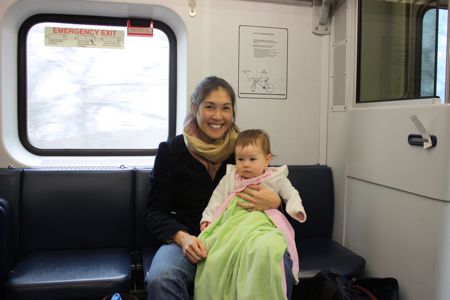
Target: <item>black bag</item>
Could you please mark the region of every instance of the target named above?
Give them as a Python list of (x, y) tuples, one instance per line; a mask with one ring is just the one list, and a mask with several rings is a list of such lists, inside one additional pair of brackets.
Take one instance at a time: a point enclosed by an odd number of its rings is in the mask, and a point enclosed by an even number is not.
[(398, 300), (398, 282), (393, 278), (368, 278), (355, 280), (349, 279), (325, 269), (313, 277), (310, 288), (308, 300)]
[(399, 300), (399, 288), (398, 281), (394, 278), (389, 277), (385, 278), (364, 278), (355, 280), (352, 285), (353, 287), (357, 286), (362, 287), (368, 290), (375, 295), (378, 300)]

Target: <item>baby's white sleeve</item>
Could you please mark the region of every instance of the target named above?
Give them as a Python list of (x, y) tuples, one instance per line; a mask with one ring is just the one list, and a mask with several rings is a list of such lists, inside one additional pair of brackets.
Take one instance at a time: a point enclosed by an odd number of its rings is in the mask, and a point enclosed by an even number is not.
[[(286, 205), (286, 210), (289, 215), (293, 218), (302, 223), (306, 221), (307, 217), (305, 210), (302, 204), (302, 201), (300, 197), (299, 193), (292, 185), (290, 181), (286, 178), (284, 178), (281, 183), (280, 187), (279, 194), (285, 203)], [(302, 220), (298, 218), (297, 213), (301, 212), (305, 216)]]
[(207, 206), (203, 212), (200, 224), (205, 221), (209, 221), (210, 222), (215, 212), (220, 206), (227, 198), (226, 183), (226, 176), (224, 176), (221, 180), (216, 188), (213, 193), (209, 201)]

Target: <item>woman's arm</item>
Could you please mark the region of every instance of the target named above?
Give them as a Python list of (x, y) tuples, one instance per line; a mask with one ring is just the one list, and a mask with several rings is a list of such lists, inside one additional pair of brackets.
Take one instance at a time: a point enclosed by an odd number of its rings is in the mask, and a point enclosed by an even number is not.
[(246, 189), (239, 193), (236, 194), (243, 199), (250, 203), (244, 203), (239, 200), (236, 204), (245, 209), (250, 210), (263, 211), (271, 208), (278, 209), (281, 204), (281, 199), (279, 195), (271, 190), (260, 185), (249, 185)]
[(175, 160), (175, 155), (170, 151), (168, 142), (162, 142), (159, 146), (153, 169), (151, 175), (151, 187), (145, 212), (144, 214), (146, 227), (151, 234), (153, 236), (160, 241), (165, 242), (172, 240), (175, 234), (180, 231), (189, 231), (187, 227), (176, 220), (171, 212), (173, 209), (173, 197), (172, 193), (174, 186), (173, 175), (173, 164)]

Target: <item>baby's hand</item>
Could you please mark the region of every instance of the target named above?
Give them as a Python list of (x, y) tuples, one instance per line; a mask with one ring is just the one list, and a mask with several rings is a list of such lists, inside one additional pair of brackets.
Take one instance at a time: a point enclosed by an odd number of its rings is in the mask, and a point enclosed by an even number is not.
[(209, 221), (203, 221), (200, 225), (200, 230), (201, 232), (205, 230), (210, 223)]
[(296, 212), (295, 215), (300, 221), (303, 221), (305, 218), (305, 214), (304, 216), (303, 212)]

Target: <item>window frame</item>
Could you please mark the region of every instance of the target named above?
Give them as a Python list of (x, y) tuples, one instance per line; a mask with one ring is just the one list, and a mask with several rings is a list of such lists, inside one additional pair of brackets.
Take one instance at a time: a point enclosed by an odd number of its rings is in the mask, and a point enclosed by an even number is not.
[[(19, 30), (17, 59), (18, 73), (18, 125), (19, 139), (22, 145), (31, 153), (41, 156), (151, 156), (156, 154), (157, 149), (94, 149), (72, 148), (44, 149), (35, 147), (31, 144), (28, 136), (27, 107), (27, 38), (29, 30), (38, 23), (51, 22), (76, 24), (91, 25), (117, 26), (126, 27), (128, 19), (134, 22), (149, 21), (149, 19), (136, 18), (114, 17), (79, 15), (53, 14), (38, 14), (30, 17), (22, 23)], [(153, 20), (153, 27), (162, 31), (166, 34), (169, 42), (169, 54), (168, 111), (168, 138), (175, 136), (176, 132), (177, 68), (177, 48), (176, 37), (172, 29), (166, 24), (160, 21)]]
[[(412, 96), (406, 95), (403, 97), (382, 98), (373, 100), (361, 100), (361, 66), (362, 32), (361, 28), (362, 24), (362, 14), (363, 10), (362, 6), (363, 0), (358, 0), (357, 36), (357, 47), (356, 86), (355, 90), (356, 94), (356, 104), (374, 103), (398, 101), (408, 101), (422, 99), (429, 99), (436, 96), (436, 83), (437, 79), (436, 75), (437, 71), (437, 25), (436, 27), (435, 56), (434, 69), (435, 74), (434, 83), (434, 96)], [(416, 22), (416, 35), (422, 35), (422, 27), (423, 17), (426, 11), (434, 7), (425, 7), (418, 12), (416, 18), (420, 15), (420, 22)], [(415, 49), (420, 55), (415, 56), (414, 73), (421, 74), (421, 68), (417, 65), (417, 61), (421, 60), (422, 43), (415, 44)], [(413, 87), (416, 95), (420, 92), (420, 87), (421, 81)], [(440, 5), (433, 8), (436, 9), (440, 9)], [(407, 70), (404, 78), (408, 78)], [(408, 84), (405, 80), (405, 87), (406, 89)], [(406, 6), (411, 4), (405, 4)], [(438, 18), (438, 12), (436, 18)]]

